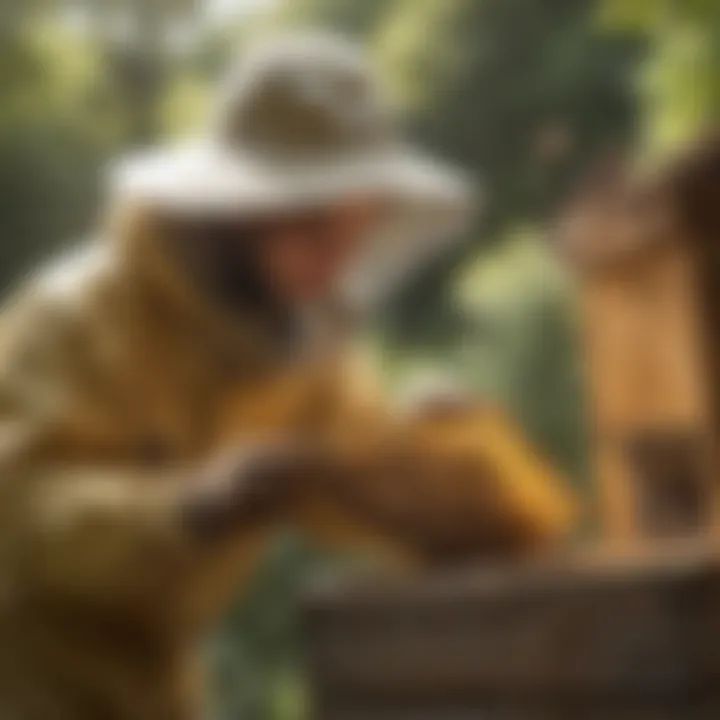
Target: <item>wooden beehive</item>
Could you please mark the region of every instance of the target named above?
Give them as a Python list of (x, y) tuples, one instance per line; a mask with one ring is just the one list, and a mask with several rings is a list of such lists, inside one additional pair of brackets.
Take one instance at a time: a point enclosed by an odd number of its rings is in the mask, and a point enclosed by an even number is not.
[(580, 301), (597, 475), (606, 537), (619, 541), (634, 541), (644, 537), (671, 537), (702, 532), (711, 527), (715, 519), (718, 427), (717, 359), (720, 307), (715, 289), (720, 277), (714, 245), (720, 245), (711, 217), (720, 199), (720, 148), (706, 142), (664, 169), (642, 177), (616, 171), (578, 201), (563, 226), (563, 244), (580, 272)]
[(713, 549), (690, 548), (634, 558), (586, 557), (527, 567), (403, 581), (370, 583), (315, 593), (306, 617), (314, 720), (715, 720), (720, 714), (720, 565)]

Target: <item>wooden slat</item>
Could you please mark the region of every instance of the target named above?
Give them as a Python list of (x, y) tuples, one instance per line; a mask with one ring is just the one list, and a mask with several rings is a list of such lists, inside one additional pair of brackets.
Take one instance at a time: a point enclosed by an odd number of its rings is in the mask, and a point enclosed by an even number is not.
[[(664, 244), (634, 262), (585, 278), (582, 295), (585, 353), (594, 437), (596, 474), (601, 499), (606, 538), (616, 542), (627, 542), (647, 534), (649, 528), (659, 531), (665, 524), (670, 531), (684, 530), (682, 523), (651, 522), (643, 526), (637, 492), (652, 493), (653, 487), (632, 464), (629, 449), (638, 437), (652, 433), (667, 436), (675, 434), (694, 438), (697, 446), (699, 476), (689, 476), (685, 482), (697, 485), (708, 506), (713, 500), (710, 478), (714, 476), (712, 448), (713, 434), (697, 283), (692, 258), (680, 242)], [(664, 503), (665, 512), (672, 507), (672, 501)], [(703, 531), (699, 517), (695, 531)]]
[[(308, 612), (311, 665), (319, 706), (344, 705), (346, 709), (323, 715), (334, 720), (356, 717), (346, 712), (367, 702), (382, 716), (382, 706), (413, 713), (413, 708), (444, 708), (447, 713), (467, 702), (474, 708), (510, 706), (530, 697), (539, 708), (570, 703), (656, 706), (705, 697), (720, 685), (720, 569), (713, 550), (691, 550), (672, 557), (655, 556), (633, 560), (598, 558), (509, 570), (356, 588), (353, 592), (313, 595)], [(453, 718), (438, 711), (427, 718)]]

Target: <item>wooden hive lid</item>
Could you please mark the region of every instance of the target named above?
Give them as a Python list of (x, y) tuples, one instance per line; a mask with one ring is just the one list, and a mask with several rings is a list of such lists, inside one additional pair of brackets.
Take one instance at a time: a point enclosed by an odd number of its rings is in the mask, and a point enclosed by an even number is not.
[(627, 162), (612, 158), (601, 165), (570, 200), (556, 227), (555, 238), (560, 254), (583, 276), (600, 273), (632, 271), (676, 242), (679, 236), (676, 204), (668, 201), (668, 187), (663, 173), (633, 167)]
[[(327, 589), (312, 594), (307, 615), (312, 673), (318, 702), (327, 709), (318, 716), (336, 719), (354, 717), (349, 708), (368, 707), (363, 717), (378, 717), (378, 709), (424, 708), (428, 717), (446, 718), (463, 701), (470, 717), (481, 716), (480, 709), (525, 701), (536, 710), (516, 717), (559, 717), (538, 712), (570, 697), (590, 706), (621, 698), (628, 708), (641, 701), (660, 704), (714, 687), (720, 677), (715, 635), (718, 625), (718, 562), (716, 550), (705, 544), (667, 545), (632, 557), (585, 555), (527, 566), (370, 584), (337, 590)], [(568, 717), (587, 717), (582, 712)], [(609, 712), (598, 717), (615, 717)]]

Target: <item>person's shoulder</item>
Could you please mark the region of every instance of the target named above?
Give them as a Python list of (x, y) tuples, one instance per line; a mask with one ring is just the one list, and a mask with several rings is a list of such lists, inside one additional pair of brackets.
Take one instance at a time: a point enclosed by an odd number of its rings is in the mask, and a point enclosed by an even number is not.
[(115, 433), (114, 408), (106, 391), (115, 366), (114, 348), (109, 346), (107, 338), (114, 331), (115, 323), (105, 304), (98, 302), (98, 296), (105, 294), (102, 288), (118, 285), (104, 246), (89, 243), (51, 263), (26, 280), (7, 301), (0, 315), (0, 421), (18, 428), (22, 442), (56, 442), (58, 438), (75, 438), (84, 447), (82, 438), (91, 430), (101, 433)]
[(80, 339), (93, 311), (94, 297), (100, 288), (108, 284), (112, 275), (112, 259), (108, 249), (102, 242), (93, 241), (82, 244), (63, 254), (27, 278), (9, 295), (0, 313), (0, 365), (4, 366), (14, 358), (40, 354), (53, 354), (61, 345), (79, 350)]
[(92, 293), (94, 288), (106, 282), (112, 273), (113, 259), (112, 248), (102, 240), (93, 238), (83, 241), (63, 250), (38, 267), (30, 274), (22, 278), (9, 292), (0, 311), (0, 322), (18, 312), (44, 308), (58, 312), (83, 302), (86, 296)]
[(23, 290), (25, 295), (34, 295), (39, 300), (56, 307), (65, 307), (84, 300), (86, 295), (112, 273), (113, 258), (110, 246), (99, 239), (91, 239), (71, 248), (43, 267), (30, 281)]

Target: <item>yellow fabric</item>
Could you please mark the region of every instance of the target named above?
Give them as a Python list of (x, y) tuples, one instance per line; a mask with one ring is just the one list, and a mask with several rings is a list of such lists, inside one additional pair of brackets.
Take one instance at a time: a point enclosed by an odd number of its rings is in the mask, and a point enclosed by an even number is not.
[(193, 716), (189, 669), (198, 635), (226, 607), (276, 526), (239, 527), (231, 540), (208, 546), (187, 537), (179, 520), (178, 503), (209, 461), (224, 449), (288, 434), (325, 442), (337, 464), (324, 483), (312, 484), (276, 520), (298, 526), (331, 545), (359, 545), (419, 559), (532, 551), (563, 535), (573, 523), (573, 503), (550, 469), (526, 447), (519, 434), (496, 414), (478, 411), (460, 419), (408, 420), (394, 415), (352, 381), (357, 377), (334, 349), (291, 363), (275, 354), (256, 319), (227, 318), (198, 298), (162, 251), (151, 221), (134, 219), (113, 228), (111, 243), (98, 242), (87, 260), (29, 283), (7, 306), (0, 325), (0, 717), (83, 718), (181, 718)]

